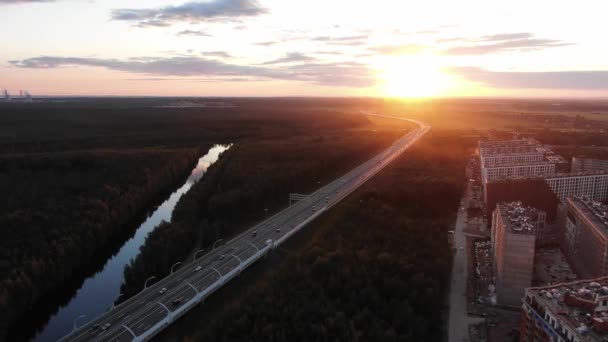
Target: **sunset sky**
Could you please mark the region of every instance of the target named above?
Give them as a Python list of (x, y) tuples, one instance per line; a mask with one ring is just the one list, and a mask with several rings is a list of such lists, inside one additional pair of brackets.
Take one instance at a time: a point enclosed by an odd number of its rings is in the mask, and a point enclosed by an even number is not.
[(513, 0), (509, 1), (465, 0), (433, 0), (417, 1), (397, 0), (351, 1), (333, 0), (260, 0), (166, 1), (62, 0), (50, 1), (0, 0), (0, 87), (15, 93), (24, 88), (36, 95), (289, 96), (386, 96), (409, 97), (447, 96), (608, 97), (608, 20), (608, 1)]

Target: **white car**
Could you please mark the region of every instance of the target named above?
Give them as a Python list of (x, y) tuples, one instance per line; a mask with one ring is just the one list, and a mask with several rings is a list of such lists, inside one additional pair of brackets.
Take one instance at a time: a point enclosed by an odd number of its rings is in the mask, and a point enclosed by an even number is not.
[(197, 272), (201, 270), (202, 268), (203, 267), (199, 265), (199, 267), (198, 265), (195, 269), (195, 272)]
[(161, 288), (163, 289), (159, 290), (159, 294), (161, 295), (165, 293), (167, 290), (166, 288)]

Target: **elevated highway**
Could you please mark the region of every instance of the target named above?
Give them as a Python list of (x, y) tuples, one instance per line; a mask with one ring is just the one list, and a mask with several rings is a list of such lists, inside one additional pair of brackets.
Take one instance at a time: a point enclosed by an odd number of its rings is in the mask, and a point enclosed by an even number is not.
[(380, 171), (430, 130), (430, 126), (418, 121), (392, 117), (396, 119), (412, 121), (420, 127), (405, 135), (388, 148), (364, 163), (301, 200), (240, 234), (224, 244), (194, 261), (184, 265), (178, 270), (145, 289), (141, 292), (62, 338), (60, 341), (93, 341), (97, 342), (124, 341), (141, 341), (148, 340), (186, 313), (253, 263), (278, 246), (317, 217), (337, 203)]

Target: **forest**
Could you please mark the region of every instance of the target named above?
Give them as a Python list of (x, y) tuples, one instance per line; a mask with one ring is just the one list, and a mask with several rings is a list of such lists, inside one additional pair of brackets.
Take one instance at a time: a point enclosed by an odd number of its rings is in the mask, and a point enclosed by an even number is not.
[(176, 150), (136, 150), (68, 153), (60, 155), (23, 155), (0, 158), (0, 221), (3, 237), (0, 243), (0, 309), (10, 317), (21, 312), (47, 293), (60, 287), (76, 272), (87, 267), (101, 247), (109, 244), (119, 236), (153, 204), (162, 199), (162, 195), (173, 190), (178, 182), (183, 181), (203, 150), (192, 148)]
[(307, 129), (297, 133), (293, 131), (237, 143), (221, 157), (219, 161), (210, 167), (205, 177), (180, 199), (173, 213), (171, 222), (162, 224), (149, 235), (139, 255), (125, 270), (126, 283), (122, 286), (123, 300), (139, 291), (143, 282), (150, 276), (165, 276), (175, 262), (183, 260), (195, 250), (210, 247), (219, 238), (227, 240), (266, 216), (287, 206), (289, 192), (308, 193), (346, 172), (389, 145), (405, 133), (405, 127), (409, 127), (409, 123), (390, 123), (386, 120), (376, 120), (363, 129), (359, 127), (347, 129), (333, 126), (318, 125), (309, 121), (305, 126), (314, 126), (312, 135)]
[[(238, 106), (226, 108), (167, 108), (159, 105), (173, 100), (161, 99), (76, 99), (58, 103), (6, 104), (0, 105), (0, 189), (4, 195), (0, 200), (0, 303), (0, 340), (3, 340), (9, 325), (37, 306), (41, 299), (64, 296), (64, 286), (79, 284), (96, 269), (92, 266), (112, 255), (114, 247), (129, 238), (145, 215), (181, 182), (185, 180), (197, 159), (215, 143), (235, 143), (235, 152), (245, 155), (251, 152), (239, 145), (266, 148), (296, 136), (311, 135), (311, 140), (293, 140), (291, 144), (308, 144), (325, 139), (323, 146), (330, 159), (334, 140), (339, 143), (343, 131), (353, 137), (360, 130), (370, 132), (370, 121), (363, 117), (350, 114), (342, 101), (272, 100), (239, 100)], [(225, 216), (232, 204), (221, 201), (233, 200), (225, 195), (212, 198), (211, 205)], [(188, 209), (185, 203), (176, 212), (176, 216), (190, 221), (198, 219), (203, 211)], [(258, 190), (248, 189), (244, 195), (250, 206)], [(239, 187), (235, 177), (223, 186), (234, 190)], [(316, 165), (301, 163), (295, 168), (304, 167), (309, 174)], [(378, 146), (391, 139), (390, 135), (385, 138), (370, 141)], [(193, 242), (190, 226), (186, 226), (188, 242)], [(366, 144), (349, 146), (351, 153)], [(269, 154), (259, 153), (255, 158), (269, 158)], [(247, 171), (247, 164), (233, 164), (240, 167)], [(285, 159), (283, 168), (294, 160)], [(213, 230), (221, 223), (218, 219), (214, 223)], [(192, 199), (201, 200), (193, 192)], [(222, 232), (230, 235), (232, 228)], [(264, 185), (267, 192), (270, 179)], [(257, 176), (246, 180), (260, 180)], [(266, 203), (270, 210), (274, 203)], [(203, 242), (210, 238), (201, 236)]]
[(205, 303), (159, 336), (161, 341), (285, 341), (439, 341), (444, 335), (442, 317), (451, 264), (451, 253), (446, 232), (455, 217), (463, 187), (465, 161), (462, 157), (475, 142), (471, 139), (462, 137), (459, 131), (434, 131), (393, 163), (302, 232), (307, 237), (287, 245), (286, 250), (274, 251), (269, 262), (279, 269), (259, 267), (248, 275), (248, 283), (218, 292), (217, 308), (208, 308)]

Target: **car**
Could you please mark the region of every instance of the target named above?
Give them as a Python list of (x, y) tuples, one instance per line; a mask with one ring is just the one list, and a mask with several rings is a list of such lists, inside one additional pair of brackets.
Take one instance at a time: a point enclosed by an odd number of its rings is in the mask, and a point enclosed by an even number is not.
[(197, 272), (201, 270), (202, 268), (203, 267), (199, 265), (199, 267), (198, 265), (195, 269), (195, 272)]
[(110, 326), (111, 328), (111, 324), (109, 323), (104, 324), (101, 328), (102, 331), (104, 331), (108, 329)]
[(329, 201), (329, 197), (326, 197), (325, 200), (327, 203)]
[(166, 288), (161, 288), (163, 289), (159, 290), (159, 294), (161, 295), (165, 293), (167, 290)]
[(182, 298), (178, 298), (174, 300), (173, 299), (172, 303), (174, 306), (180, 304), (182, 300), (180, 299)]
[(96, 324), (92, 326), (89, 330), (90, 332), (94, 332), (99, 329), (99, 324)]
[(219, 256), (218, 259), (219, 260), (223, 260), (225, 258), (225, 254), (224, 256), (223, 254)]
[(252, 235), (254, 237), (258, 236), (257, 235), (257, 230), (253, 232)]
[(454, 230), (449, 230), (448, 233), (450, 234), (454, 234)]
[(315, 210), (316, 212), (316, 209), (314, 205), (312, 208), (313, 213)]
[(281, 230), (279, 229), (281, 228), (277, 228), (276, 231), (278, 233), (280, 233)]
[(464, 250), (464, 247), (462, 246), (459, 247), (460, 250)]

